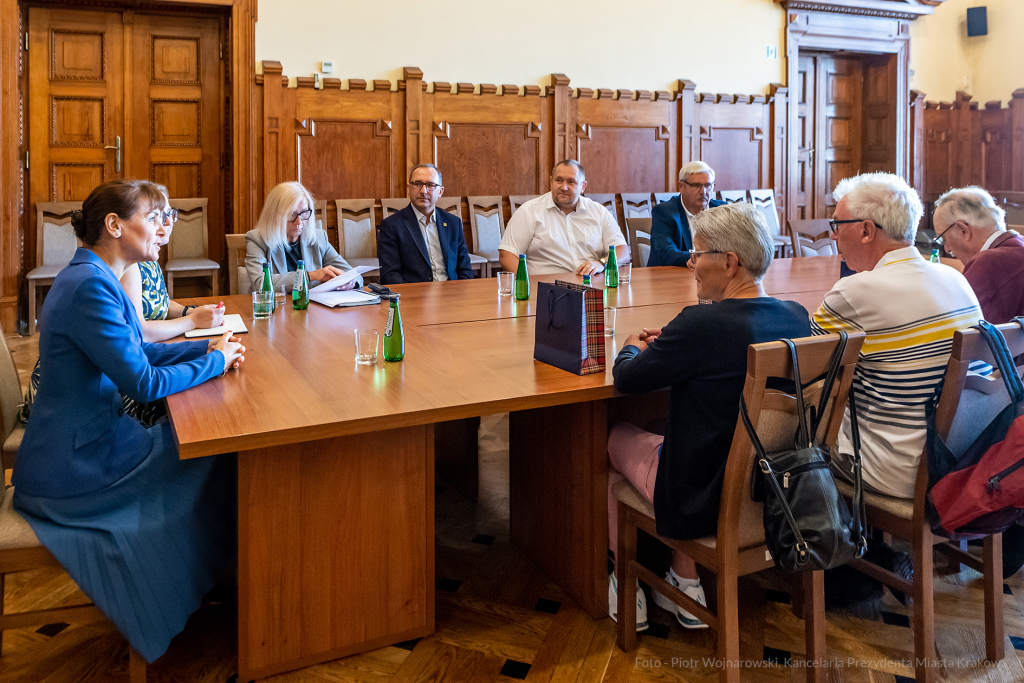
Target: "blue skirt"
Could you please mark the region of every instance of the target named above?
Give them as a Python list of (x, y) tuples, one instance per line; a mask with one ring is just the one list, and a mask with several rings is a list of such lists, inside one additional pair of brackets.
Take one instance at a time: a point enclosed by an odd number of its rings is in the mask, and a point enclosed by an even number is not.
[(15, 489), (13, 505), (25, 518), (41, 542), (53, 554), (76, 583), (149, 663), (164, 654), (172, 638), (183, 630), (187, 620), (235, 554), (237, 546), (236, 459), (233, 454), (180, 461), (168, 422), (162, 421), (152, 428), (153, 450), (136, 468), (112, 485), (100, 491), (65, 499), (33, 497)]

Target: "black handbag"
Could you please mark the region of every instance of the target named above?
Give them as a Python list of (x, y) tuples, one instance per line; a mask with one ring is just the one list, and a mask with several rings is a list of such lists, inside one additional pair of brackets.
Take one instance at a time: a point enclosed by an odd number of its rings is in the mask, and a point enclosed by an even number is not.
[(853, 504), (856, 514), (852, 515), (843, 496), (839, 493), (829, 467), (830, 459), (828, 446), (818, 443), (818, 429), (841, 364), (849, 336), (841, 331), (841, 339), (831, 360), (818, 406), (812, 407), (810, 420), (804, 405), (796, 347), (791, 340), (783, 340), (790, 348), (796, 387), (798, 425), (792, 450), (767, 453), (752, 426), (742, 395), (740, 401), (740, 414), (757, 456), (757, 467), (753, 495), (760, 480), (764, 499), (763, 516), (766, 544), (777, 568), (785, 571), (822, 570), (840, 566), (863, 554), (867, 546), (859, 438), (854, 393), (851, 386), (849, 401), (854, 452), (855, 490)]

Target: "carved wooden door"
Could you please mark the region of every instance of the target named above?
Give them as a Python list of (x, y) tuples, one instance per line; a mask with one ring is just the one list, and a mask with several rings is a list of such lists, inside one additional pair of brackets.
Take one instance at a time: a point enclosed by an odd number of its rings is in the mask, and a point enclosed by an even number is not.
[[(131, 11), (69, 11), (33, 7), (29, 13), (30, 115), (30, 202), (83, 200), (97, 184), (115, 178), (148, 178), (167, 186), (171, 198), (202, 197), (209, 198), (210, 258), (219, 259), (223, 252), (224, 221), (223, 140), (226, 113), (221, 38), (223, 19), (211, 16), (144, 14)], [(30, 268), (35, 249), (28, 249), (31, 238), (25, 241)], [(34, 223), (26, 229), (26, 237), (34, 234)]]
[(797, 129), (791, 133), (797, 137), (797, 181), (795, 185), (795, 202), (794, 213), (799, 220), (815, 218), (815, 170), (816, 138), (815, 131), (816, 63), (817, 57), (813, 55), (800, 54), (797, 81), (793, 90), (794, 103), (797, 109)]
[(863, 69), (861, 60), (856, 56), (818, 55), (815, 104), (816, 131), (815, 198), (815, 218), (829, 218), (833, 215), (836, 203), (832, 193), (839, 181), (862, 171), (862, 115)]

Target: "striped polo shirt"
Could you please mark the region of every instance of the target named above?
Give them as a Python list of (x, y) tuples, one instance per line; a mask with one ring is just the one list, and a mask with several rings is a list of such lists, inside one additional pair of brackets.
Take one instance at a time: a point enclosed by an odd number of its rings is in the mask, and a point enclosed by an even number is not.
[[(954, 268), (926, 261), (913, 246), (887, 252), (872, 270), (839, 279), (811, 320), (814, 334), (825, 334), (841, 330), (865, 332), (865, 339), (854, 377), (865, 482), (879, 491), (903, 498), (913, 497), (916, 472), (926, 437), (925, 406), (945, 374), (954, 332), (975, 325), (982, 317), (979, 303), (966, 279)], [(848, 410), (839, 437), (839, 451), (845, 454), (853, 453)]]

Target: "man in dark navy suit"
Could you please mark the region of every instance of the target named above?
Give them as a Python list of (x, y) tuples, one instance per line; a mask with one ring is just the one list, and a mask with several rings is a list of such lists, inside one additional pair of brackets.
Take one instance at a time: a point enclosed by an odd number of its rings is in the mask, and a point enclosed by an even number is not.
[(380, 280), (382, 284), (392, 284), (469, 279), (473, 276), (461, 218), (434, 207), (443, 193), (442, 178), (439, 169), (432, 164), (422, 164), (413, 168), (408, 182), (408, 194), (410, 205), (381, 222), (377, 250), (380, 267)]
[(714, 170), (701, 161), (694, 161), (687, 164), (680, 170), (678, 183), (679, 195), (655, 207), (652, 212), (651, 237), (651, 249), (647, 266), (687, 266), (693, 242), (689, 218), (694, 217), (707, 208), (721, 205), (726, 202), (711, 199), (714, 192)]

